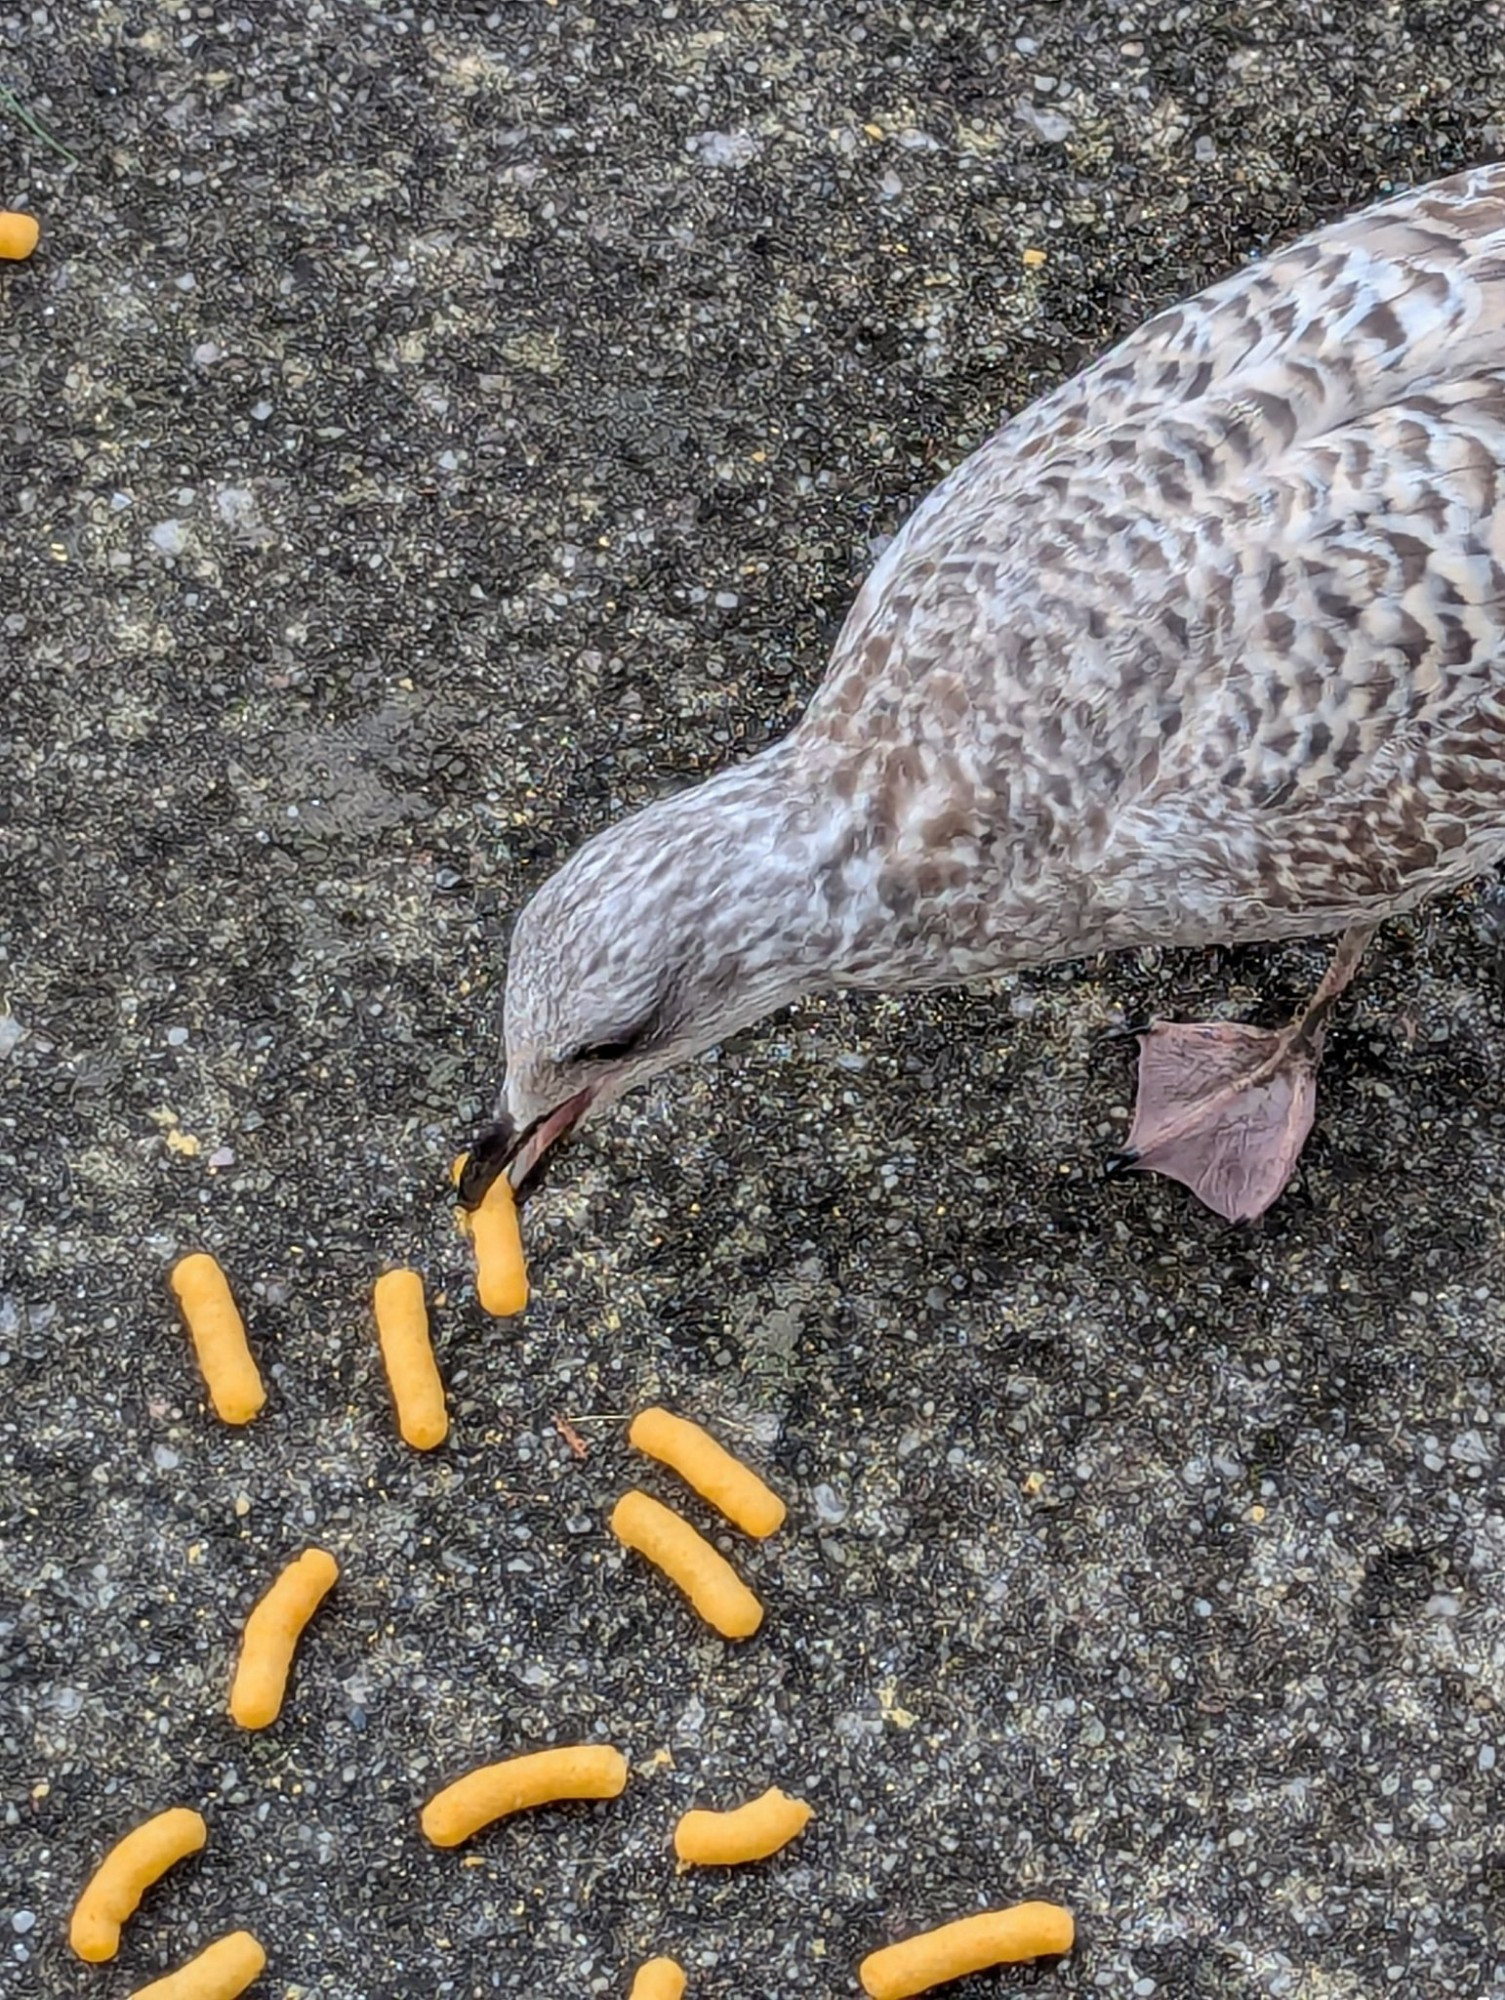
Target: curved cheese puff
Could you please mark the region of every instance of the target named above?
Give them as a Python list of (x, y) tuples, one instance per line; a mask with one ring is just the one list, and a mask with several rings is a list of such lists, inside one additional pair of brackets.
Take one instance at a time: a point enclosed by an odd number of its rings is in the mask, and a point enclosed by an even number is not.
[(682, 2000), (686, 1986), (686, 1978), (682, 1968), (670, 1958), (658, 1957), (643, 1964), (638, 1970), (631, 1989), (629, 2000)]
[(767, 1537), (783, 1524), (787, 1512), (784, 1502), (748, 1467), (717, 1443), (701, 1426), (657, 1407), (642, 1411), (629, 1426), (629, 1441), (635, 1448), (672, 1469), (734, 1525), (756, 1538)]
[(910, 2000), (936, 1986), (986, 1968), (1070, 1951), (1074, 1940), (1074, 1920), (1066, 1909), (1043, 1901), (1033, 1901), (963, 1919), (870, 1954), (859, 1967), (861, 1983), (870, 2000)]
[(417, 1271), (402, 1269), (386, 1272), (373, 1287), (373, 1305), (384, 1364), (404, 1441), (416, 1449), (429, 1450), (442, 1443), (449, 1430), (444, 1391), (430, 1341), (422, 1281)]
[(280, 1712), (295, 1646), (316, 1609), (338, 1578), (338, 1564), (327, 1551), (312, 1547), (288, 1564), (248, 1615), (229, 1703), (230, 1716), (244, 1729), (258, 1729), (271, 1724)]
[(521, 1810), (562, 1800), (613, 1798), (624, 1790), (629, 1772), (625, 1758), (615, 1747), (582, 1744), (528, 1754), (478, 1768), (437, 1793), (422, 1809), (421, 1824), (425, 1835), (438, 1847), (457, 1846), (488, 1823)]
[(90, 1963), (102, 1963), (112, 1959), (119, 1947), (121, 1927), (137, 1909), (144, 1892), (179, 1860), (202, 1849), (208, 1836), (205, 1821), (196, 1810), (172, 1807), (130, 1831), (106, 1854), (78, 1899), (70, 1924), (70, 1943), (77, 1956)]
[(618, 1501), (611, 1518), (611, 1530), (624, 1545), (641, 1553), (666, 1573), (691, 1601), (698, 1613), (727, 1639), (751, 1637), (762, 1623), (763, 1606), (723, 1558), (694, 1528), (656, 1500), (638, 1490), (631, 1490)]
[(798, 1836), (813, 1815), (811, 1807), (773, 1787), (756, 1799), (732, 1811), (693, 1810), (680, 1817), (673, 1839), (677, 1856), (685, 1865), (726, 1866), (766, 1859)]
[[(484, 1311), (493, 1316), (510, 1317), (522, 1311), (529, 1301), (529, 1286), (516, 1199), (507, 1174), (500, 1174), (489, 1186), (480, 1204), (472, 1211), (458, 1213), (462, 1229), (470, 1236), (475, 1254), (477, 1297)], [(468, 1155), (461, 1155), (452, 1165), (452, 1179), (457, 1183)]]
[(135, 1992), (131, 2000), (236, 2000), (266, 1967), (266, 1954), (257, 1940), (243, 1929), (224, 1936), (169, 1975)]
[(265, 1403), (265, 1389), (246, 1340), (245, 1327), (222, 1269), (213, 1257), (201, 1251), (184, 1257), (173, 1268), (170, 1281), (194, 1344), (199, 1365), (217, 1414), (227, 1423), (241, 1425), (253, 1418)]
[(40, 231), (36, 218), (26, 213), (0, 210), (0, 259), (19, 261), (27, 260), (36, 248)]

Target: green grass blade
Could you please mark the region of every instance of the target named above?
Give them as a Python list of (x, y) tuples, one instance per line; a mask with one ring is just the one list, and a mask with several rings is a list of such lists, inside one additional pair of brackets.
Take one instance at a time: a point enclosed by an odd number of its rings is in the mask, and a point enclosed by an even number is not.
[(10, 115), (41, 143), (72, 164), (79, 165), (78, 156), (54, 137), (7, 86), (0, 84), (0, 115)]

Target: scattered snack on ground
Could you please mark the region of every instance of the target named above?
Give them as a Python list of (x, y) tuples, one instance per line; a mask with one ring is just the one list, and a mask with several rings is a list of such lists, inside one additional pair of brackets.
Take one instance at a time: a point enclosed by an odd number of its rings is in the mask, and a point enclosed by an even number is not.
[(0, 259), (23, 262), (32, 255), (39, 239), (39, 225), (35, 217), (23, 212), (0, 210)]
[(1045, 1901), (1032, 1901), (962, 1919), (874, 1952), (862, 1961), (858, 1974), (865, 1993), (873, 2000), (910, 2000), (934, 1987), (995, 1966), (1069, 1952), (1074, 1940), (1074, 1921), (1068, 1910)]
[(259, 1729), (275, 1721), (282, 1705), (293, 1654), (302, 1632), (340, 1574), (336, 1560), (324, 1550), (313, 1546), (287, 1565), (252, 1610), (246, 1622), (229, 1704), (231, 1717), (244, 1729)]
[(159, 1813), (122, 1837), (104, 1856), (77, 1901), (70, 1924), (70, 1943), (77, 1956), (89, 1963), (107, 1963), (118, 1951), (122, 1926), (137, 1909), (144, 1893), (179, 1860), (202, 1849), (207, 1839), (207, 1827), (200, 1813), (188, 1808), (172, 1808)]
[(686, 1976), (682, 1968), (671, 1958), (658, 1957), (643, 1964), (637, 1971), (628, 2000), (682, 2000), (686, 1987)]
[(421, 1810), (421, 1826), (428, 1839), (439, 1847), (457, 1846), (492, 1821), (524, 1809), (566, 1800), (615, 1798), (623, 1792), (629, 1771), (623, 1754), (611, 1746), (586, 1744), (526, 1754), (476, 1769), (436, 1793)]
[(690, 1524), (644, 1492), (632, 1489), (617, 1502), (611, 1517), (611, 1531), (627, 1548), (640, 1552), (662, 1570), (687, 1596), (701, 1617), (729, 1640), (749, 1637), (757, 1631), (763, 1619), (763, 1606), (728, 1563)]
[(758, 1798), (732, 1810), (722, 1812), (700, 1809), (688, 1811), (679, 1819), (674, 1836), (675, 1851), (682, 1864), (697, 1866), (729, 1866), (766, 1859), (794, 1839), (812, 1818), (812, 1808), (773, 1787)]
[(223, 1936), (177, 1970), (135, 1992), (131, 2000), (234, 2000), (254, 1982), (266, 1966), (266, 1954), (252, 1934), (242, 1930)]
[(424, 1451), (443, 1443), (449, 1429), (444, 1390), (430, 1340), (422, 1280), (417, 1272), (406, 1268), (387, 1272), (377, 1280), (373, 1290), (373, 1305), (383, 1359), (402, 1436), (409, 1445)]
[[(511, 1317), (525, 1309), (529, 1296), (528, 1278), (516, 1199), (507, 1174), (499, 1174), (477, 1207), (470, 1211), (458, 1210), (460, 1224), (471, 1240), (475, 1256), (477, 1296), (485, 1312), (496, 1317)], [(468, 1155), (463, 1154), (453, 1163), (452, 1178), (457, 1184)]]
[(735, 1526), (757, 1539), (769, 1536), (782, 1525), (787, 1512), (784, 1502), (748, 1467), (719, 1444), (699, 1425), (657, 1407), (641, 1411), (629, 1427), (629, 1442), (640, 1451), (672, 1469)]
[(212, 1256), (199, 1251), (183, 1257), (173, 1268), (170, 1281), (195, 1347), (198, 1362), (216, 1412), (224, 1422), (238, 1426), (251, 1420), (265, 1403), (265, 1389), (246, 1339), (245, 1327), (221, 1267)]

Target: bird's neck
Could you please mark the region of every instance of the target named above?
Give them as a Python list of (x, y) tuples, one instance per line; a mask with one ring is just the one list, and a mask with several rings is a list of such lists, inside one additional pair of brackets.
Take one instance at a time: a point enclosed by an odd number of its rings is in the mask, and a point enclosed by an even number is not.
[(832, 896), (832, 856), (840, 836), (833, 827), (832, 802), (788, 738), (720, 772), (666, 806), (678, 819), (701, 900), (711, 912), (703, 942), (709, 957), (732, 952), (740, 962), (738, 984), (764, 1012), (830, 986), (829, 966), (841, 943), (841, 926)]
[(957, 964), (937, 920), (944, 908), (946, 884), (895, 860), (903, 835), (877, 812), (859, 757), (832, 758), (795, 734), (668, 803), (710, 908), (727, 912), (726, 945), (740, 960), (737, 988), (748, 997), (748, 1019), (809, 995), (851, 987), (913, 988), (972, 977), (979, 968)]
[(781, 939), (798, 988), (786, 998), (845, 988), (917, 991), (990, 977), (1017, 965), (1043, 963), (1115, 943), (1107, 930), (1097, 939), (1097, 913), (1065, 841), (1043, 854), (1013, 835), (996, 802), (973, 797), (964, 786), (930, 777), (923, 762), (901, 745), (875, 743), (870, 750), (801, 730), (737, 771), (721, 774), (727, 788), (717, 807), (728, 823), (755, 826), (756, 869), (745, 890), (754, 911), (753, 931)]

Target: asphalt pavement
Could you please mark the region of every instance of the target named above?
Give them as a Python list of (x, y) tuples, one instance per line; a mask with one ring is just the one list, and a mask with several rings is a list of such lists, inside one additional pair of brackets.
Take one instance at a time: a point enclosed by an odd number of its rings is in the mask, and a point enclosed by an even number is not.
[[(801, 711), (862, 573), (923, 492), (991, 427), (1149, 314), (1315, 221), (1500, 151), (1505, 39), (1495, 6), (1311, 4), (776, 4), (172, 5), (0, 5), (0, 204), (40, 215), (37, 255), (0, 272), (0, 1988), (22, 2000), (124, 1995), (239, 1923), (267, 1945), (267, 1996), (621, 1995), (652, 1952), (681, 1957), (693, 2000), (847, 2000), (864, 1951), (929, 1923), (1030, 1895), (1067, 1903), (1079, 1924), (1070, 1958), (953, 1990), (1223, 2000), (1496, 2000), (1505, 1993), (1505, 1729), (1504, 925), (1477, 888), (1385, 929), (1331, 1033), (1315, 1133), (1296, 1187), (1259, 1228), (1230, 1232), (1169, 1183), (1101, 1174), (1131, 1102), (1132, 1057), (1102, 1033), (1143, 1013), (1281, 1018), (1321, 976), (1318, 946), (1066, 965), (966, 996), (806, 1005), (632, 1100), (583, 1136), (527, 1217), (536, 1300), (516, 1323), (480, 1314), (446, 1195), (448, 1161), (496, 1090), (507, 931), (528, 892), (591, 829), (781, 733)], [(652, 1400), (708, 1421), (790, 1499), (789, 1524), (764, 1546), (722, 1538), (769, 1608), (751, 1643), (719, 1642), (605, 1528), (628, 1483), (678, 1496), (626, 1448), (625, 1419)], [(545, 1811), (442, 1854), (419, 1837), (418, 1805), (471, 1763), (574, 1739), (619, 1743), (634, 1769), (621, 1800)], [(309, 1540), (342, 1563), (275, 1728), (247, 1736), (224, 1713), (237, 1630), (264, 1582)], [(66, 1916), (95, 1858), (128, 1824), (169, 1803), (203, 1808), (210, 1844), (148, 1898), (111, 1970), (69, 1955)], [(369, 1322), (369, 1284), (392, 1259), (425, 1271), (453, 1418), (448, 1445), (422, 1457), (397, 1440)], [(240, 1432), (212, 1417), (164, 1282), (174, 1256), (201, 1246), (223, 1259), (269, 1382), (267, 1409)], [(751, 1871), (676, 1876), (673, 1818), (777, 1783), (817, 1816), (788, 1854)]]

